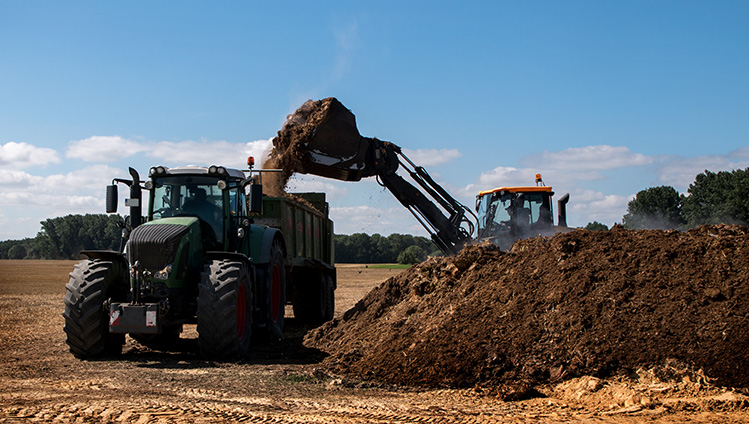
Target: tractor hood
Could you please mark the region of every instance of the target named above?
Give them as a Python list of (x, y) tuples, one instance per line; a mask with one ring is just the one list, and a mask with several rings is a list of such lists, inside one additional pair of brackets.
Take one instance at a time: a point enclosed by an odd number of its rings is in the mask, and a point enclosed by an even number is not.
[(170, 217), (147, 222), (134, 229), (130, 235), (128, 257), (131, 266), (140, 261), (140, 266), (147, 276), (166, 282), (169, 287), (182, 286), (184, 282), (196, 267), (196, 257), (200, 257), (202, 251), (201, 234), (201, 225), (198, 218), (192, 217)]

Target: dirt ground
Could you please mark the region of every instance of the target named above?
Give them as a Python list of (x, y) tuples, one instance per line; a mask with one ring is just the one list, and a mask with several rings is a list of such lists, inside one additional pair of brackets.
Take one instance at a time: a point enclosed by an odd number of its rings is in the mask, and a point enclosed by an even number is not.
[[(129, 338), (120, 358), (85, 362), (74, 358), (66, 348), (62, 317), (64, 286), (74, 261), (0, 261), (0, 362), (0, 422), (99, 422), (180, 423), (203, 422), (376, 423), (442, 422), (449, 423), (518, 422), (723, 422), (732, 423), (749, 422), (747, 397), (733, 390), (712, 385), (697, 373), (685, 374), (680, 381), (666, 383), (644, 371), (638, 379), (579, 377), (551, 387), (544, 397), (508, 403), (474, 389), (417, 389), (332, 374), (321, 365), (327, 354), (301, 344), (308, 330), (288, 318), (285, 339), (276, 344), (255, 347), (249, 360), (238, 362), (207, 361), (198, 355), (195, 328), (187, 328), (179, 345), (169, 351), (151, 351)], [(336, 316), (340, 318), (373, 288), (402, 271), (357, 266), (339, 266)], [(650, 401), (655, 393), (661, 394), (657, 404)]]

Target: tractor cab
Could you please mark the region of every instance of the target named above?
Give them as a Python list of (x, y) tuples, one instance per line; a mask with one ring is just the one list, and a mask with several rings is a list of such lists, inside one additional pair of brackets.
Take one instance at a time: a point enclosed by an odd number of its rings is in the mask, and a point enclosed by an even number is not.
[[(537, 173), (536, 180), (537, 186), (511, 187), (501, 187), (480, 192), (477, 197), (476, 208), (478, 215), (478, 239), (492, 241), (504, 250), (508, 249), (515, 240), (533, 237), (540, 235), (550, 235), (559, 231), (555, 229), (553, 220), (552, 199), (554, 193), (551, 187), (544, 185), (541, 176)], [(564, 196), (560, 203), (560, 226), (566, 226), (564, 209), (568, 196)]]
[(190, 166), (175, 168), (158, 167), (151, 168), (149, 175), (151, 179), (146, 186), (151, 189), (147, 217), (147, 221), (160, 221), (168, 218), (187, 217), (195, 217), (200, 220), (203, 231), (216, 244), (222, 247), (233, 226), (237, 225), (235, 218), (248, 216), (243, 182), (245, 178), (243, 171), (214, 166), (208, 167)]

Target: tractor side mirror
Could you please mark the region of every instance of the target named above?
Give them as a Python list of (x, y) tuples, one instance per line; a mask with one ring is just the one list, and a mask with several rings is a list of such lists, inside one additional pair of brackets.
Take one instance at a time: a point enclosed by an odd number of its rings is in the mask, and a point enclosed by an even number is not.
[(248, 186), (250, 187), (249, 194), (249, 207), (250, 213), (262, 213), (262, 200), (263, 194), (262, 185), (253, 183)]
[(116, 213), (117, 211), (118, 193), (118, 189), (116, 184), (106, 186), (106, 213)]

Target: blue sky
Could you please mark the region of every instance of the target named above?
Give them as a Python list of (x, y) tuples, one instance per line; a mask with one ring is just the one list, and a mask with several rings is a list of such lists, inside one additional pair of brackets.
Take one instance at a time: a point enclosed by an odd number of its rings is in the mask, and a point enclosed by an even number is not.
[[(65, 215), (104, 212), (104, 186), (133, 166), (145, 175), (150, 165), (221, 164), (242, 168), (248, 154), (262, 156), (287, 116), (306, 100), (334, 96), (355, 113), (361, 134), (397, 143), (457, 198), (472, 207), (477, 191), (507, 185), (531, 185), (538, 171), (559, 196), (570, 192), (569, 224), (581, 226), (595, 220), (608, 225), (621, 221), (629, 199), (647, 186), (671, 185), (684, 194), (698, 172), (749, 168), (749, 1), (662, 1), (471, 1), (298, 1), (154, 2), (0, 1), (0, 240), (34, 237), (44, 219)], [(346, 183), (305, 176), (292, 181), (293, 190), (326, 190), (338, 233), (423, 233), (415, 219), (373, 181)]]

